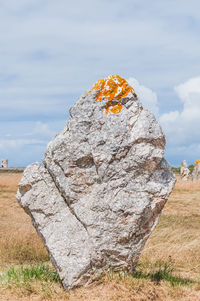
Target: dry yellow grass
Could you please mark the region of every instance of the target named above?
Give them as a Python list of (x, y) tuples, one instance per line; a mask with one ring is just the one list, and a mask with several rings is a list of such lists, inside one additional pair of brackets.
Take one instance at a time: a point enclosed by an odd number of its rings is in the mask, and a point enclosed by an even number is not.
[(27, 214), (24, 213), (24, 211), (18, 204), (15, 197), (17, 189), (17, 185), (21, 177), (21, 174), (12, 174), (2, 173), (0, 176), (0, 267), (7, 266), (7, 263), (23, 263), (26, 261), (35, 261), (48, 260), (48, 255), (46, 250), (40, 240), (33, 227)]
[(195, 278), (199, 276), (200, 262), (200, 250), (199, 246), (200, 240), (200, 183), (193, 183), (192, 181), (186, 182), (181, 181), (179, 177), (177, 177), (177, 182), (173, 191), (163, 211), (158, 225), (147, 243), (140, 259), (142, 261), (155, 262), (155, 260), (165, 260), (168, 258), (174, 262), (176, 266), (176, 270), (185, 276)]
[[(193, 284), (173, 287), (169, 282), (163, 280), (157, 283), (149, 279), (137, 279), (129, 275), (123, 278), (116, 274), (108, 274), (97, 281), (90, 286), (85, 288), (78, 288), (68, 292), (64, 291), (59, 283), (46, 283), (38, 281), (31, 282), (23, 286), (16, 286), (12, 284), (4, 286), (0, 285), (0, 300), (62, 300), (77, 301), (81, 300), (94, 301), (154, 301), (163, 300), (170, 301), (174, 300), (189, 301), (193, 301), (200, 300), (200, 285), (199, 281), (200, 259), (200, 250), (199, 246), (200, 240), (200, 183), (183, 182), (178, 178), (175, 188), (170, 197), (164, 209), (158, 225), (148, 241), (141, 255), (138, 266), (146, 275), (159, 262), (173, 263), (175, 274), (188, 278), (194, 282)], [(48, 255), (31, 223), (30, 219), (19, 206), (15, 198), (17, 188), (17, 184), (22, 174), (0, 174), (0, 273), (11, 266), (15, 266), (26, 265), (30, 263), (41, 263), (46, 262), (50, 264), (48, 260)]]

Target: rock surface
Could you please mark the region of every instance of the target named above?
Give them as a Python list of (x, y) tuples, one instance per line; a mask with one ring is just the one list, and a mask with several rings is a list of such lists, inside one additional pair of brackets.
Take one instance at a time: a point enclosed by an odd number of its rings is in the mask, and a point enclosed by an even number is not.
[(181, 178), (183, 181), (187, 181), (189, 180), (190, 172), (190, 171), (187, 167), (187, 165), (186, 160), (183, 160), (182, 164), (181, 162), (180, 171)]
[(143, 108), (134, 91), (125, 80), (118, 76), (111, 76), (97, 82), (93, 88), (86, 94), (82, 96), (70, 110), (70, 117), (64, 129), (49, 143), (43, 160), (44, 166), (39, 163), (32, 164), (26, 168), (18, 189), (17, 198), (20, 204), (32, 218), (33, 223), (49, 252), (53, 263), (60, 277), (65, 289), (88, 283), (98, 274), (111, 267), (115, 270), (123, 269), (130, 271), (136, 263), (146, 241), (157, 223), (162, 209), (175, 183), (175, 178), (170, 167), (163, 157), (165, 144), (165, 137), (153, 114)]
[(200, 160), (196, 160), (195, 165), (194, 163), (194, 168), (192, 174), (192, 180), (195, 181), (199, 181), (200, 179)]

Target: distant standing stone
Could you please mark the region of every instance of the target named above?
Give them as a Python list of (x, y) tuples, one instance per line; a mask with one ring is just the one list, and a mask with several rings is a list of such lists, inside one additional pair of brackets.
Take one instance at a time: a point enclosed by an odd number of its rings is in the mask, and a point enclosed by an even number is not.
[(137, 261), (146, 241), (156, 225), (162, 210), (175, 183), (175, 177), (169, 165), (163, 157), (165, 145), (165, 137), (160, 126), (151, 112), (144, 110), (132, 87), (117, 74), (98, 81), (90, 91), (82, 96), (70, 110), (70, 117), (65, 127), (48, 145), (43, 162), (44, 166), (37, 162), (27, 167), (19, 184), (17, 199), (26, 212), (31, 216), (33, 224), (37, 230), (48, 250), (65, 289), (89, 283), (97, 275), (111, 267), (114, 271), (122, 269), (131, 271)]
[(192, 179), (193, 181), (197, 181), (200, 180), (200, 160), (196, 160), (195, 165), (194, 163), (194, 168), (192, 174)]
[(187, 165), (186, 160), (183, 160), (182, 164), (181, 162), (180, 171), (181, 178), (183, 181), (187, 181), (189, 180), (190, 172), (190, 171), (187, 167)]
[(2, 159), (1, 162), (1, 168), (8, 168), (8, 159)]

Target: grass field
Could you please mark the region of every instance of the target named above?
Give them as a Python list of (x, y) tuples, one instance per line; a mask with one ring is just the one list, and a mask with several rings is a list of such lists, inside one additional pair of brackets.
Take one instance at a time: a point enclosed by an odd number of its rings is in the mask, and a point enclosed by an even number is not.
[(143, 301), (170, 300), (193, 301), (200, 300), (200, 189), (200, 183), (182, 182), (178, 179), (175, 187), (164, 209), (158, 225), (148, 241), (142, 253), (134, 274), (114, 273), (110, 270), (106, 275), (102, 275), (98, 280), (88, 287), (74, 289), (68, 292), (63, 290), (56, 273), (51, 264), (48, 255), (31, 223), (30, 219), (19, 206), (15, 198), (17, 186), (22, 174), (1, 173), (0, 178), (0, 300), (64, 300), (77, 301), (81, 300), (94, 301)]

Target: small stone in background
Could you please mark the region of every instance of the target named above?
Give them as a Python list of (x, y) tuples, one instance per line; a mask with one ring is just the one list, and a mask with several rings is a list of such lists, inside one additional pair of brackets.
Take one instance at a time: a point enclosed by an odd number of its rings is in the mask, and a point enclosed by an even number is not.
[(200, 180), (200, 160), (196, 160), (195, 165), (194, 163), (194, 168), (192, 174), (192, 179), (193, 181), (197, 181)]
[(189, 180), (190, 172), (190, 171), (187, 166), (186, 160), (183, 160), (182, 164), (181, 162), (180, 170), (180, 174), (181, 178), (183, 181), (187, 181)]
[(2, 159), (1, 162), (1, 168), (8, 168), (8, 159)]

